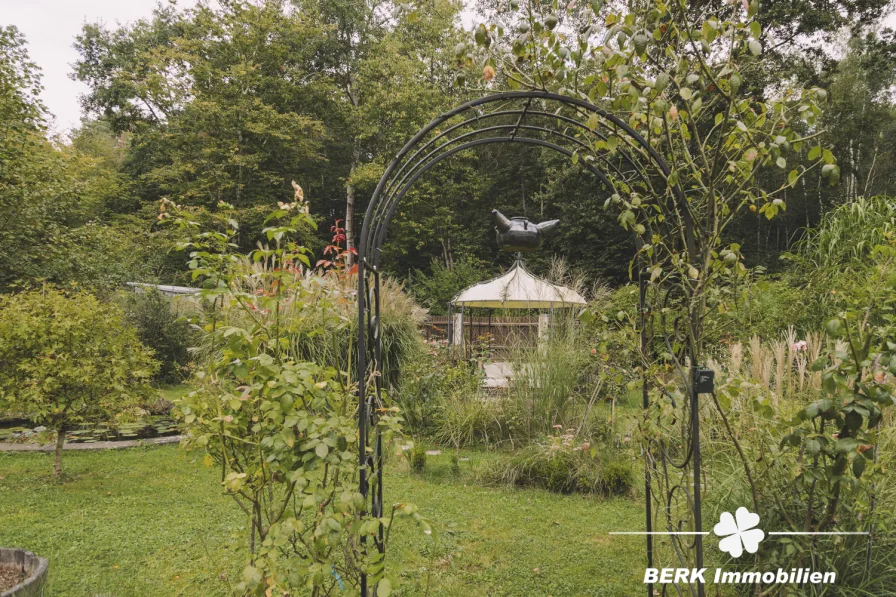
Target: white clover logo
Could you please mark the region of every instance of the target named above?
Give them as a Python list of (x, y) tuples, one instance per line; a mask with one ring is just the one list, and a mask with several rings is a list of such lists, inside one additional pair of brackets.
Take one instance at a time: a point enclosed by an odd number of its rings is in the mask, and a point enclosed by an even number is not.
[(765, 538), (765, 534), (762, 530), (757, 528), (760, 518), (758, 514), (752, 513), (745, 507), (739, 507), (734, 516), (728, 512), (722, 512), (719, 523), (714, 526), (714, 533), (720, 537), (724, 537), (719, 544), (719, 549), (735, 558), (741, 557), (745, 548), (748, 553), (754, 554), (758, 551), (759, 543)]

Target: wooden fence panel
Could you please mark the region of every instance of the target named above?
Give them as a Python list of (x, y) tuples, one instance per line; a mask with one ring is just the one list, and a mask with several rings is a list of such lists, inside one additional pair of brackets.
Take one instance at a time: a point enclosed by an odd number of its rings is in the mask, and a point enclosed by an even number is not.
[[(539, 321), (537, 316), (514, 317), (510, 316), (480, 316), (470, 317), (464, 317), (463, 336), (464, 344), (490, 344), (493, 349), (507, 348), (518, 344), (533, 345), (537, 342)], [(450, 321), (448, 316), (429, 316), (423, 326), (423, 332), (426, 340), (447, 341)]]

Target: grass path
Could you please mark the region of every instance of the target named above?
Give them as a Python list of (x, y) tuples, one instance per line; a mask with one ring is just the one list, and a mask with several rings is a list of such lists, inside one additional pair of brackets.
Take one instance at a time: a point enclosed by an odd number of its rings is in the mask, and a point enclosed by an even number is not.
[[(213, 471), (201, 465), (200, 458), (181, 453), (175, 445), (115, 451), (66, 453), (63, 464), (69, 478), (60, 484), (51, 477), (51, 455), (30, 453), (0, 454), (0, 545), (24, 547), (50, 558), (49, 597), (204, 596), (229, 595), (227, 578), (236, 578), (245, 555), (235, 550), (242, 522), (238, 508), (221, 493)], [(487, 488), (472, 484), (467, 470), (458, 477), (450, 474), (447, 456), (432, 457), (423, 477), (393, 470), (386, 479), (387, 501), (415, 502), (440, 531), (435, 540), (407, 524), (394, 532), (389, 556), (404, 566), (404, 584), (397, 594), (423, 597), (429, 581), (429, 596), (554, 596), (625, 597), (643, 594), (643, 546), (639, 538), (610, 538), (606, 533), (613, 529), (638, 529), (643, 525), (641, 506), (634, 500), (554, 495), (543, 491)]]

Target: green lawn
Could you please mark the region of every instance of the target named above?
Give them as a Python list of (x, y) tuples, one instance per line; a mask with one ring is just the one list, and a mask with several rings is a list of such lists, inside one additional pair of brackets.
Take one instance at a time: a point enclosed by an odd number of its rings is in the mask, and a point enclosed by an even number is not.
[[(50, 454), (0, 454), (0, 545), (24, 547), (50, 558), (50, 596), (104, 596), (229, 595), (228, 582), (241, 569), (243, 556), (232, 548), (242, 523), (236, 505), (220, 493), (214, 471), (201, 465), (200, 458), (182, 453), (174, 446), (99, 452), (66, 452), (63, 464), (69, 478), (60, 484), (52, 478)], [(397, 594), (424, 596), (429, 576), (429, 596), (643, 596), (643, 539), (607, 536), (609, 530), (642, 528), (641, 504), (633, 500), (554, 495), (543, 491), (486, 488), (471, 483), (471, 468), (486, 455), (474, 454), (459, 477), (450, 474), (448, 456), (430, 457), (427, 472), (422, 477), (399, 470), (391, 471), (386, 482), (388, 500), (416, 502), (440, 530), (438, 540), (423, 535), (409, 524), (394, 531), (389, 555), (404, 566), (405, 583)]]

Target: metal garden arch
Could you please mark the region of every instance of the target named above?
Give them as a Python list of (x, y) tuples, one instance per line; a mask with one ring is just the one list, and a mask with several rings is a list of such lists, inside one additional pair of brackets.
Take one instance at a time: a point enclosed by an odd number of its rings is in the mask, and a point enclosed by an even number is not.
[[(468, 149), (493, 144), (514, 143), (550, 149), (565, 155), (591, 172), (608, 194), (637, 190), (643, 193), (665, 193), (670, 170), (664, 159), (635, 129), (622, 119), (584, 100), (542, 91), (522, 91), (494, 94), (462, 104), (434, 119), (406, 144), (387, 167), (369, 203), (363, 223), (358, 248), (358, 298), (357, 375), (359, 406), (359, 439), (360, 489), (370, 514), (380, 518), (383, 514), (382, 438), (377, 428), (377, 408), (381, 404), (382, 382), (382, 343), (380, 333), (380, 256), (389, 225), (401, 200), (416, 181), (443, 160)], [(650, 469), (645, 467), (647, 531), (652, 526)], [(645, 316), (645, 282), (639, 274), (642, 323)], [(670, 188), (674, 200), (685, 204), (684, 194), (677, 185)], [(699, 484), (695, 484), (695, 519), (699, 526)], [(653, 539), (647, 535), (647, 559), (650, 566), (653, 559)], [(368, 578), (362, 574), (360, 590), (363, 597), (369, 596)], [(374, 546), (381, 552), (385, 550), (382, 526)], [(698, 566), (702, 563), (702, 545), (698, 538), (696, 543)], [(699, 446), (695, 445), (695, 468), (699, 471)], [(642, 325), (641, 348), (645, 350), (647, 340)], [(643, 392), (644, 406), (648, 406), (646, 381)], [(693, 234), (686, 230), (687, 243), (690, 249)], [(648, 584), (648, 595), (652, 595), (652, 586)]]

